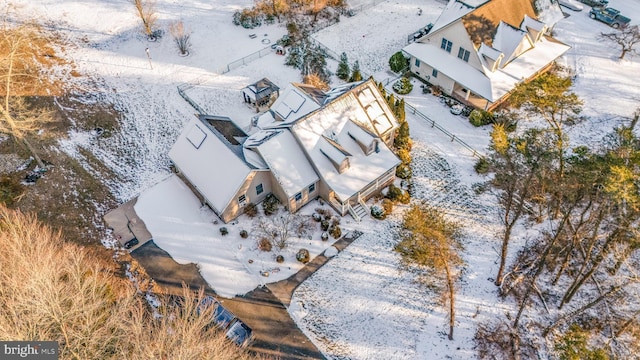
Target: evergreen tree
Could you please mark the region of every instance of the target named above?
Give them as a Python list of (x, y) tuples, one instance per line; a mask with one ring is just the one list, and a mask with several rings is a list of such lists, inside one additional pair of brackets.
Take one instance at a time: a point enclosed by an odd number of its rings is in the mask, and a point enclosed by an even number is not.
[(362, 76), (361, 74), (358, 60), (356, 60), (353, 66), (352, 71), (351, 78), (350, 76), (349, 82), (355, 82), (360, 81), (362, 80)]
[(349, 77), (350, 72), (350, 68), (348, 62), (347, 53), (343, 52), (340, 57), (340, 62), (336, 71), (336, 76), (341, 79), (345, 81), (347, 81)]

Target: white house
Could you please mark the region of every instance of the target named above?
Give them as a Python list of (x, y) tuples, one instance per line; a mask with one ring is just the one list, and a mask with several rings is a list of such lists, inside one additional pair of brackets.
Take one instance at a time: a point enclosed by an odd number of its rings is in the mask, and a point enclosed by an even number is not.
[(442, 88), (443, 92), (469, 105), (490, 111), (505, 100), (518, 83), (529, 81), (550, 68), (556, 59), (569, 50), (569, 46), (549, 36), (549, 30), (562, 15), (558, 5), (547, 0), (539, 0), (535, 2), (542, 9), (535, 9), (533, 0), (493, 0), (484, 2), (476, 6), (457, 0), (450, 1), (428, 34), (405, 47), (403, 51), (410, 56), (410, 70), (417, 76), (432, 84)]
[(324, 199), (342, 215), (349, 213), (358, 220), (368, 212), (364, 201), (394, 181), (396, 168), (401, 162), (391, 150), (398, 123), (378, 89), (374, 81), (370, 80), (347, 84), (325, 92), (305, 84), (290, 84), (268, 111), (254, 118), (252, 133), (248, 135), (227, 118), (212, 116), (201, 116), (187, 124), (169, 154), (177, 169), (223, 221), (228, 222), (241, 214), (248, 203), (258, 204), (269, 194), (276, 196), (290, 212), (295, 212), (310, 201), (319, 197)]

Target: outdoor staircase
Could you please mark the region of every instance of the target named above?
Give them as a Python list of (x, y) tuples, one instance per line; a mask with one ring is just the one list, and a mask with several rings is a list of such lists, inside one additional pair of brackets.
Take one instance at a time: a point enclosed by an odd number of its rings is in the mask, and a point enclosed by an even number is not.
[(354, 219), (359, 222), (365, 217), (368, 215), (368, 211), (366, 207), (366, 205), (359, 203), (354, 206), (349, 206), (349, 212)]

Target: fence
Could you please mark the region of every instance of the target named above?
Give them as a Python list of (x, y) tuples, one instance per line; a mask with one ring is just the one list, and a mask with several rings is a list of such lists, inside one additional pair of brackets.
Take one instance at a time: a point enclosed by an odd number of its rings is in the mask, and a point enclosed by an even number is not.
[(413, 106), (406, 102), (405, 101), (405, 106), (414, 114), (431, 124), (431, 127), (435, 128), (442, 132), (450, 138), (452, 142), (454, 141), (458, 143), (465, 148), (471, 152), (473, 156), (479, 159), (484, 157), (484, 154), (480, 153), (474, 149), (465, 142), (458, 137), (442, 127), (437, 123), (419, 111)]
[(223, 67), (216, 70), (216, 73), (223, 74), (241, 66), (265, 56), (269, 54), (273, 51), (270, 45), (258, 51), (239, 59), (232, 62)]

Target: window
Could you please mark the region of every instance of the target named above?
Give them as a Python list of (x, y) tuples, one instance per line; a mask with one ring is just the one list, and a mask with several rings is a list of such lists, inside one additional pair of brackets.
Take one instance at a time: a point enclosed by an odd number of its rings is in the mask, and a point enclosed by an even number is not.
[(416, 67), (420, 67), (420, 60), (416, 58), (415, 61), (415, 65)]
[(444, 38), (442, 39), (441, 48), (450, 53), (452, 48), (452, 42), (447, 40), (448, 39)]
[(295, 195), (295, 200), (298, 202), (302, 200), (302, 192), (301, 194), (300, 192)]
[(315, 190), (315, 183), (310, 185), (309, 184), (308, 190), (309, 194), (313, 193)]
[(259, 195), (260, 194), (264, 191), (263, 188), (263, 184), (260, 184), (256, 186), (256, 193)]
[(459, 48), (458, 57), (466, 62), (468, 62), (470, 53), (469, 51), (464, 49), (464, 48), (461, 47)]
[(433, 69), (432, 72), (432, 76), (435, 78), (437, 78), (438, 74), (438, 71), (435, 69)]
[(246, 197), (243, 193), (243, 195), (239, 196), (238, 201), (242, 206), (246, 201)]

